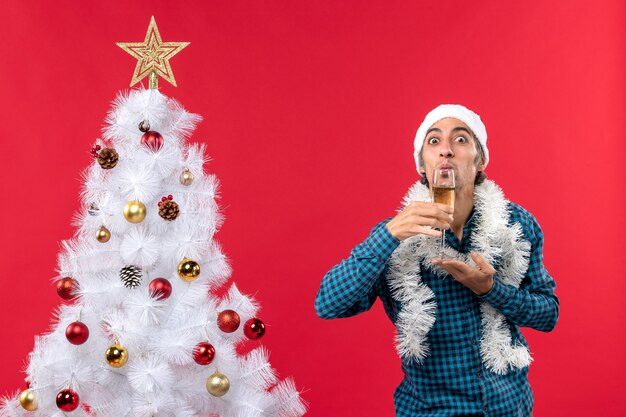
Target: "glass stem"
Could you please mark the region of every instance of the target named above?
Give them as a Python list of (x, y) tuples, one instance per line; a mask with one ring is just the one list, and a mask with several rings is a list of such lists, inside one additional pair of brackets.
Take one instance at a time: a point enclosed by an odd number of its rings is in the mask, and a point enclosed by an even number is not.
[(441, 244), (440, 252), (441, 258), (442, 259), (444, 258), (444, 254), (445, 236), (445, 231), (446, 230), (442, 229)]

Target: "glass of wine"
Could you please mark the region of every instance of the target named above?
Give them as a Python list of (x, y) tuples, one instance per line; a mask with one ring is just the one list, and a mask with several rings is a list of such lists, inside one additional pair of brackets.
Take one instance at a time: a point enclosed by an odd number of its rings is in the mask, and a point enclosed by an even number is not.
[[(447, 205), (454, 209), (455, 199), (455, 180), (454, 171), (450, 168), (438, 168), (434, 172), (433, 182), (431, 191), (433, 200), (433, 202)], [(441, 245), (441, 259), (445, 259), (444, 247), (445, 243), (445, 230), (442, 230)]]

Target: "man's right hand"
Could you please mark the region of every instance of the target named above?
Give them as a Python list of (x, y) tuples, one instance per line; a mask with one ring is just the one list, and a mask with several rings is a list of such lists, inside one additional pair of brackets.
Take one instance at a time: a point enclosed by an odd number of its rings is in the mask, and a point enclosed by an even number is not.
[(403, 240), (409, 237), (419, 234), (440, 237), (442, 232), (433, 228), (448, 230), (453, 219), (452, 215), (455, 209), (443, 204), (417, 201), (410, 204), (390, 221), (386, 225), (390, 233), (399, 240)]

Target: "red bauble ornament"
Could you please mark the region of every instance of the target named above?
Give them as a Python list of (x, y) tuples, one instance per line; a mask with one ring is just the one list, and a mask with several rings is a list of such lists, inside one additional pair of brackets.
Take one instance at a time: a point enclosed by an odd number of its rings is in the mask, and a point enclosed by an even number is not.
[(70, 277), (66, 277), (57, 281), (56, 286), (57, 292), (59, 296), (65, 300), (71, 300), (76, 298), (76, 292), (78, 288), (78, 284), (75, 280)]
[(213, 360), (215, 356), (215, 349), (210, 343), (206, 342), (201, 342), (196, 345), (193, 351), (193, 357), (196, 363), (202, 365), (206, 365), (210, 364)]
[(224, 310), (218, 314), (217, 322), (219, 329), (226, 333), (231, 333), (235, 331), (239, 328), (240, 322), (240, 317), (236, 311), (232, 310)]
[(162, 147), (163, 143), (163, 138), (159, 132), (153, 131), (148, 131), (142, 135), (141, 139), (141, 143), (146, 145), (150, 150), (154, 151), (158, 151)]
[(265, 333), (265, 326), (261, 319), (253, 318), (249, 320), (244, 324), (244, 332), (245, 336), (251, 339), (258, 339), (262, 337)]
[(79, 406), (80, 400), (78, 394), (74, 391), (68, 388), (63, 390), (59, 392), (56, 398), (56, 403), (58, 408), (64, 411), (70, 412), (75, 410)]
[(156, 298), (159, 300), (163, 300), (167, 299), (171, 295), (172, 289), (171, 283), (167, 279), (163, 278), (154, 278), (150, 283), (148, 289), (151, 297)]
[(87, 326), (82, 322), (76, 321), (67, 326), (66, 331), (66, 337), (70, 343), (75, 344), (73, 345), (78, 345), (82, 344), (86, 342), (89, 336), (89, 330)]

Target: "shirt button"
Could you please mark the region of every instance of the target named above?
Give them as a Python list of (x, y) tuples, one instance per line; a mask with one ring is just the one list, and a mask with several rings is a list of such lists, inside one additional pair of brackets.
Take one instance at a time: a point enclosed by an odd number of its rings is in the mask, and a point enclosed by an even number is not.
[(471, 311), (471, 307), (466, 307), (465, 311), (466, 309), (466, 312), (470, 312)]
[(477, 377), (480, 378), (482, 377), (482, 374), (479, 370), (477, 373)]

